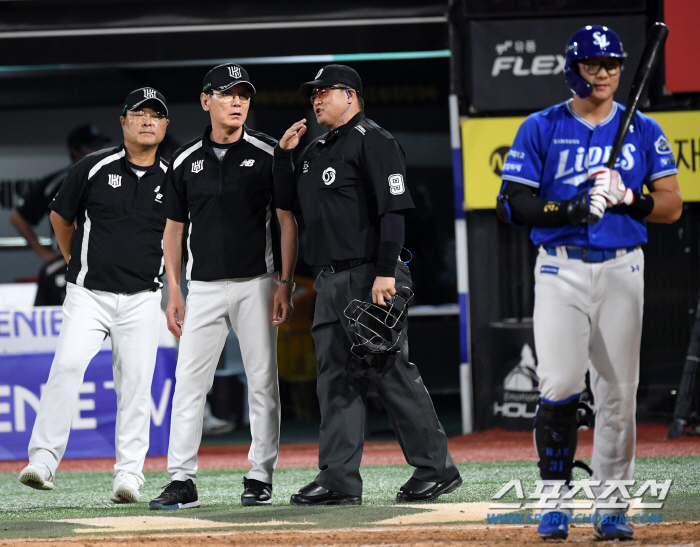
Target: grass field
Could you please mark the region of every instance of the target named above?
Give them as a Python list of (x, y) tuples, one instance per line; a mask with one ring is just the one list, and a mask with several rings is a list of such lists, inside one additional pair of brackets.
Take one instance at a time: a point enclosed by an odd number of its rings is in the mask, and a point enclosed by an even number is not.
[[(416, 505), (396, 505), (394, 499), (397, 489), (412, 473), (408, 466), (363, 466), (364, 490), (362, 507), (331, 507), (299, 508), (289, 505), (289, 497), (300, 487), (313, 480), (317, 470), (313, 468), (282, 468), (275, 471), (274, 502), (272, 507), (245, 508), (240, 505), (241, 483), (245, 470), (203, 470), (199, 472), (198, 487), (202, 508), (183, 511), (148, 511), (148, 501), (159, 493), (169, 479), (165, 472), (146, 472), (147, 481), (142, 490), (142, 503), (116, 506), (108, 498), (111, 488), (111, 472), (58, 472), (53, 491), (37, 491), (19, 484), (16, 473), (0, 473), (0, 488), (4, 495), (0, 501), (0, 539), (73, 536), (81, 530), (100, 532), (99, 524), (66, 522), (67, 519), (103, 519), (109, 517), (153, 517), (198, 519), (211, 522), (196, 525), (200, 529), (268, 528), (278, 526), (289, 528), (359, 528), (398, 522), (395, 518), (433, 511), (439, 524), (475, 522), (475, 518), (462, 511), (448, 512), (440, 509), (468, 507), (461, 505), (489, 502), (495, 493), (508, 481), (514, 478), (521, 479), (525, 495), (533, 491), (538, 475), (535, 462), (516, 462), (462, 463), (457, 465), (465, 480), (464, 485), (454, 493), (442, 497), (437, 503)], [(636, 481), (673, 479), (673, 484), (662, 512), (664, 521), (700, 521), (700, 456), (671, 457), (638, 458), (635, 474)], [(131, 527), (137, 532), (153, 530), (148, 522), (142, 520), (141, 529)], [(187, 524), (177, 523), (172, 529), (189, 529)], [(584, 475), (577, 471), (576, 478), (583, 479)], [(161, 523), (157, 530), (166, 530)], [(476, 522), (486, 522), (483, 517)]]

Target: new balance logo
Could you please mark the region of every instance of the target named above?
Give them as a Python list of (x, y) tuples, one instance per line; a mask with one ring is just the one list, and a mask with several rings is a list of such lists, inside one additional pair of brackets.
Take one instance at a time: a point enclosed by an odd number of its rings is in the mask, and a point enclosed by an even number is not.
[(156, 89), (146, 88), (144, 90), (144, 99), (156, 99)]
[(110, 174), (108, 176), (108, 183), (111, 187), (116, 188), (121, 186), (121, 181), (122, 177), (120, 175)]
[(203, 160), (199, 160), (192, 163), (192, 173), (198, 173), (203, 170)]
[(255, 161), (254, 159), (244, 159), (240, 165), (240, 166), (251, 167), (254, 165)]
[(229, 76), (235, 79), (240, 79), (241, 77), (241, 68), (237, 66), (233, 65), (235, 66), (229, 66), (228, 69)]
[(595, 32), (593, 35), (594, 39), (593, 42), (602, 49), (604, 49), (611, 45), (611, 44), (607, 39), (605, 35), (599, 32)]
[(366, 133), (366, 129), (363, 127), (359, 126), (355, 126), (355, 130), (356, 129), (363, 135), (367, 134)]

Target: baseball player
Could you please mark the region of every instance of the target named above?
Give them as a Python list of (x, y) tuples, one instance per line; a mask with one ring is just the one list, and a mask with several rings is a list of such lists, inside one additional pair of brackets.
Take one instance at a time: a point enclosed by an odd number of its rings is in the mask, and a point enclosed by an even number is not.
[[(19, 233), (44, 263), (39, 275), (38, 288), (34, 306), (61, 305), (65, 297), (65, 276), (66, 262), (60, 252), (41, 245), (32, 227), (37, 225), (50, 210), (49, 205), (55, 196), (69, 171), (69, 167), (41, 179), (26, 196), (20, 199), (18, 205), (11, 213), (10, 221)], [(67, 141), (69, 154), (73, 163), (85, 156), (102, 148), (110, 139), (100, 134), (94, 125), (83, 125), (75, 128), (69, 133)]]
[(29, 446), (29, 465), (18, 475), (21, 483), (40, 490), (52, 490), (55, 473), (67, 445), (73, 412), (86, 368), (107, 337), (111, 338), (114, 363), (114, 384), (118, 405), (115, 436), (116, 460), (111, 500), (116, 503), (139, 502), (139, 488), (145, 482), (142, 470), (149, 443), (151, 394), (151, 384), (157, 353), (160, 317), (160, 278), (163, 272), (162, 239), (165, 219), (152, 211), (152, 196), (161, 187), (167, 167), (156, 152), (169, 123), (165, 98), (153, 88), (140, 88), (127, 95), (121, 118), (124, 140), (120, 146), (96, 152), (83, 158), (72, 167), (51, 205), (51, 219), (61, 251), (67, 262), (67, 293), (63, 309), (63, 321), (55, 356), (47, 383), (43, 391)]
[[(619, 83), (624, 53), (618, 34), (603, 26), (587, 26), (571, 36), (566, 49), (566, 79), (574, 98), (532, 115), (521, 125), (503, 168), (503, 186), (496, 206), (500, 218), (514, 224), (532, 224), (531, 239), (539, 248), (535, 271), (534, 329), (541, 397), (535, 423), (535, 442), (539, 457), (539, 470), (553, 508), (546, 509), (537, 532), (546, 540), (567, 538), (569, 509), (561, 501), (571, 477), (578, 437), (577, 410), (590, 360), (590, 382), (597, 410), (591, 478), (604, 482), (609, 479), (632, 479), (634, 466), (636, 393), (638, 382), (644, 287), (644, 256), (640, 246), (647, 241), (646, 221), (672, 223), (680, 217), (682, 205), (671, 146), (656, 121), (637, 112), (612, 170), (605, 168), (624, 107), (612, 100)], [(631, 539), (633, 530), (624, 523), (626, 504), (604, 495), (604, 485), (596, 492), (595, 536), (600, 539)], [(645, 184), (651, 193), (642, 193)]]
[[(288, 321), (292, 312), (291, 296), (297, 249), (297, 226), (292, 212), (278, 209), (272, 174), (273, 148), (276, 140), (244, 126), (255, 89), (245, 69), (235, 64), (222, 64), (206, 73), (200, 98), (202, 108), (210, 114), (211, 123), (202, 136), (186, 144), (176, 152), (164, 186), (155, 197), (155, 207), (164, 209), (167, 219), (164, 238), (164, 251), (169, 288), (169, 300), (166, 312), (169, 330), (180, 340), (172, 414), (167, 468), (172, 481), (150, 504), (150, 509), (183, 509), (200, 506), (196, 487), (197, 459), (207, 392), (212, 387), (215, 369), (229, 331), (232, 327), (238, 337), (247, 379), (249, 411), (252, 440), (249, 454), (252, 470), (243, 478), (242, 505), (266, 505), (272, 503), (272, 478), (279, 452), (280, 405), (277, 369), (277, 326)], [(180, 290), (183, 237), (187, 251), (186, 272), (188, 291), (186, 308)]]
[[(284, 193), (284, 206), (291, 209), (298, 198), (307, 228), (305, 258), (309, 264), (323, 268), (314, 285), (317, 295), (312, 334), (314, 339), (318, 366), (317, 390), (321, 413), (319, 460), (320, 474), (290, 498), (293, 505), (361, 505), (363, 484), (359, 471), (364, 440), (364, 414), (368, 380), (348, 373), (352, 343), (344, 310), (352, 300), (370, 300), (383, 306), (396, 292), (395, 285), (411, 287), (409, 268), (398, 259), (404, 239), (404, 213), (415, 207), (405, 184), (405, 163), (403, 151), (391, 135), (365, 116), (360, 75), (345, 65), (328, 65), (319, 70), (314, 80), (301, 85), (301, 91), (311, 102), (318, 122), (329, 131), (303, 149), (294, 166), (292, 152), (306, 131), (305, 119), (288, 128), (275, 150), (275, 177)], [(408, 360), (408, 344), (376, 380), (378, 394), (389, 415), (407, 461), (416, 468), (411, 478), (400, 488), (396, 498), (399, 502), (430, 501), (459, 487), (463, 482), (447, 448), (447, 440), (417, 367)]]

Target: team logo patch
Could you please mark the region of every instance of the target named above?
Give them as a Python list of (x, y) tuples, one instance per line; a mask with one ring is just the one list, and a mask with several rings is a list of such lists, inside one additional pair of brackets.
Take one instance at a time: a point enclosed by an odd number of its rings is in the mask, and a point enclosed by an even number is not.
[(251, 167), (254, 165), (255, 161), (254, 159), (244, 159), (240, 165), (241, 167), (245, 166), (246, 167)]
[(228, 69), (228, 73), (230, 77), (236, 79), (240, 79), (241, 77), (241, 68), (238, 66), (233, 65), (235, 66), (229, 66)]
[(332, 184), (335, 180), (336, 176), (336, 172), (334, 168), (330, 167), (328, 167), (323, 171), (322, 176), (323, 182), (327, 185), (328, 185)]
[(314, 79), (318, 79), (321, 75), (323, 71), (323, 68), (319, 70)]
[(203, 160), (198, 160), (192, 163), (192, 173), (198, 173), (203, 170)]
[(159, 193), (158, 192), (155, 198), (155, 201), (158, 203), (162, 203), (162, 200), (163, 194)]
[(666, 137), (662, 135), (658, 138), (654, 144), (656, 152), (661, 155), (668, 154), (672, 153), (672, 149), (670, 144)]
[(401, 174), (393, 174), (388, 177), (388, 181), (390, 186), (390, 190), (391, 194), (396, 195), (404, 194), (405, 188), (403, 177)]
[(309, 161), (304, 160), (302, 167), (302, 173), (308, 173), (309, 167)]
[(541, 268), (540, 273), (543, 274), (552, 274), (557, 275), (559, 270), (559, 267), (548, 265), (542, 265)]
[(144, 99), (156, 99), (156, 89), (146, 88), (144, 90)]
[(119, 175), (113, 174), (109, 174), (108, 177), (108, 183), (111, 187), (116, 188), (120, 187), (121, 185), (121, 181), (122, 177)]

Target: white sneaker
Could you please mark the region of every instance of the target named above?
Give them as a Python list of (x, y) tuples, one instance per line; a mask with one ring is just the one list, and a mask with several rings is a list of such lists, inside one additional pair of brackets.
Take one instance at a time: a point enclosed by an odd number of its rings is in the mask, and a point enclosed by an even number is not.
[(212, 414), (211, 407), (208, 401), (205, 404), (203, 416), (203, 420), (202, 435), (206, 436), (221, 435), (233, 431), (236, 426), (235, 422), (227, 420), (223, 420), (216, 417)]
[(113, 492), (110, 496), (110, 500), (115, 503), (137, 503), (140, 499), (139, 487), (144, 483), (135, 474), (125, 471), (119, 471), (114, 475), (113, 486)]
[(19, 482), (27, 486), (40, 490), (53, 490), (53, 477), (50, 470), (46, 464), (40, 463), (36, 463), (31, 463), (21, 471), (19, 478)]

